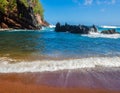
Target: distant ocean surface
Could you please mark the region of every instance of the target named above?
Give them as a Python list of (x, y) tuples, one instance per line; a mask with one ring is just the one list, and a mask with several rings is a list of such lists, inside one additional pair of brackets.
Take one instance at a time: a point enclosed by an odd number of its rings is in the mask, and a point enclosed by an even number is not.
[[(3, 31), (0, 32), (0, 73), (6, 73), (19, 72), (17, 73), (26, 72), (36, 72), (53, 71), (69, 69), (92, 68), (94, 68), (98, 66), (103, 67), (120, 67), (120, 36), (119, 34), (109, 35), (105, 35), (98, 33), (92, 33), (88, 35), (83, 35), (67, 33), (58, 33), (54, 32), (54, 28), (50, 27), (52, 28), (43, 28), (42, 30), (38, 31), (27, 31), (23, 30)], [(113, 26), (115, 27), (107, 26), (100, 26), (99, 28), (98, 26), (99, 33), (101, 30), (105, 30), (110, 28), (114, 28), (118, 31), (120, 32), (120, 27)]]

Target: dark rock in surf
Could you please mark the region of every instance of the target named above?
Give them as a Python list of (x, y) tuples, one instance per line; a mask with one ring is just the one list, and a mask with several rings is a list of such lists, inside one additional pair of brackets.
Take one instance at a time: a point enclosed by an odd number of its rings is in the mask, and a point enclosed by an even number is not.
[(116, 29), (108, 29), (110, 30), (105, 30), (100, 33), (104, 34), (120, 34), (120, 33), (115, 30)]
[(70, 25), (66, 23), (65, 25), (62, 25), (58, 22), (56, 25), (55, 31), (58, 32), (68, 32), (78, 34), (89, 34), (91, 32), (98, 32), (97, 29), (98, 28), (94, 25), (92, 26), (78, 25)]

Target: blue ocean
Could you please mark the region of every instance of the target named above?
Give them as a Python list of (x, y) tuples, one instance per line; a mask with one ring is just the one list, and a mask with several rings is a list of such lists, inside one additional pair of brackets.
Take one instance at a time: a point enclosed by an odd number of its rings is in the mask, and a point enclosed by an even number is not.
[[(19, 30), (1, 31), (0, 34), (0, 63), (1, 65), (0, 72), (6, 72), (4, 73), (11, 72), (31, 72), (52, 71), (68, 69), (90, 68), (93, 68), (97, 66), (110, 67), (119, 67), (120, 65), (120, 35), (118, 34), (107, 35), (98, 33), (92, 33), (88, 35), (84, 35), (67, 33), (62, 32), (58, 33), (54, 31), (54, 28), (47, 27), (39, 31), (33, 31)], [(98, 27), (99, 32), (103, 30), (111, 29), (111, 27), (104, 27), (100, 26), (102, 27)], [(14, 65), (18, 66), (19, 65), (18, 64), (23, 66), (22, 70), (18, 67), (16, 71), (16, 68), (11, 68)], [(115, 29), (120, 32), (120, 28), (116, 27)], [(36, 64), (34, 70), (32, 67), (33, 64)], [(27, 63), (30, 67), (25, 66), (27, 65), (23, 63)], [(7, 66), (3, 64), (8, 64)], [(52, 64), (53, 65), (55, 66), (53, 68)], [(7, 69), (9, 68), (12, 70)]]
[(114, 26), (98, 26), (98, 33), (91, 33), (88, 35), (73, 34), (69, 33), (60, 32), (58, 33), (54, 31), (54, 27), (52, 27), (42, 28), (42, 30), (32, 31), (34, 30), (27, 31), (29, 30), (18, 30), (0, 31), (0, 75), (3, 75), (2, 76), (15, 73), (19, 78), (27, 78), (25, 82), (25, 84), (28, 80), (30, 82), (34, 80), (35, 85), (36, 84), (52, 86), (69, 87), (81, 87), (96, 88), (114, 90), (120, 90), (120, 34), (114, 34), (108, 35), (99, 33), (103, 30), (111, 29), (113, 28), (120, 32), (120, 27)]

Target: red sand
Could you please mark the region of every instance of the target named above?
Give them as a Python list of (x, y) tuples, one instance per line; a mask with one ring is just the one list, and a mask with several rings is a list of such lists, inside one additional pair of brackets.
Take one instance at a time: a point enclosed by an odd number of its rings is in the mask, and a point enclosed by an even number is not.
[[(120, 91), (116, 92), (118, 91), (113, 91), (101, 89), (91, 89), (86, 87), (72, 88), (73, 87), (69, 88), (55, 87), (53, 87), (53, 86), (36, 83), (37, 76), (38, 78), (40, 74), (41, 76), (40, 72), (39, 74), (35, 74), (31, 73), (32, 74), (26, 73), (22, 74), (0, 74), (0, 93), (120, 93)], [(47, 77), (49, 77), (49, 78), (45, 79), (45, 80), (49, 81), (49, 79), (50, 78), (49, 75), (47, 73)], [(53, 78), (54, 76), (52, 73), (52, 78), (55, 79)]]
[(120, 92), (110, 91), (104, 90), (90, 89), (80, 88), (82, 89), (78, 88), (59, 88), (51, 87), (43, 86), (39, 86), (31, 84), (25, 85), (27, 84), (23, 84), (19, 82), (1, 81), (0, 79), (0, 93), (120, 93)]

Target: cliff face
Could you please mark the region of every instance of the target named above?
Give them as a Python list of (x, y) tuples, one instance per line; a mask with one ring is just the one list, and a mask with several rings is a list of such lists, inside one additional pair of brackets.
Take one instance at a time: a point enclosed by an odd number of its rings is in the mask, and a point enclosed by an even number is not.
[(43, 26), (47, 26), (49, 25), (48, 23), (44, 21), (43, 13), (43, 9), (39, 1), (40, 0), (2, 0), (2, 1), (0, 0), (0, 28), (6, 28), (21, 29), (40, 29), (42, 25)]

